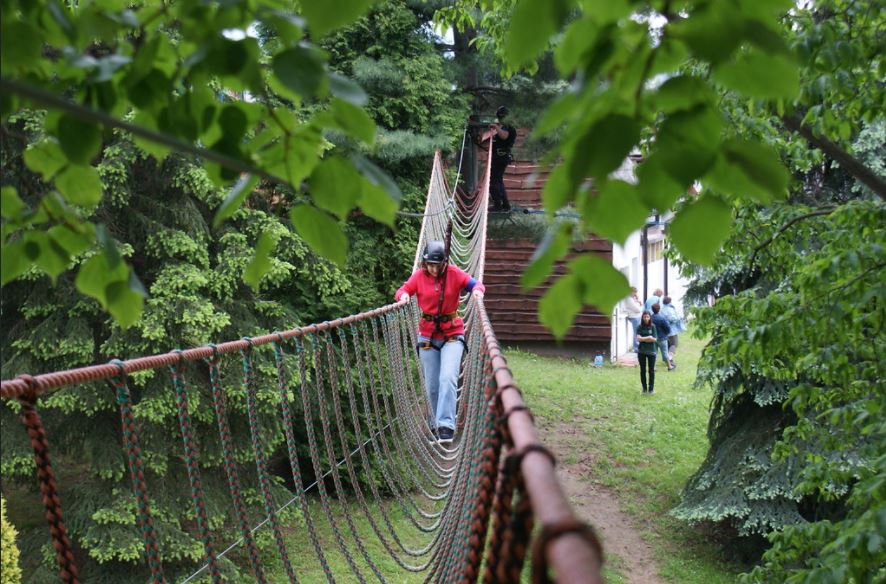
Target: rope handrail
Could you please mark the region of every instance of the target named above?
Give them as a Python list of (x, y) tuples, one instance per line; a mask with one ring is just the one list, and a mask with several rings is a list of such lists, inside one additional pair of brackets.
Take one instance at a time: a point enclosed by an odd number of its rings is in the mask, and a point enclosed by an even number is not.
[(24, 375), (0, 382), (0, 398), (15, 399), (31, 394), (36, 397), (48, 390), (85, 382), (111, 379), (120, 374), (120, 366), (126, 374), (173, 365), (180, 361), (196, 361), (209, 358), (215, 353), (221, 355), (243, 350), (251, 346), (259, 346), (275, 342), (281, 338), (289, 339), (369, 319), (392, 311), (400, 307), (403, 303), (397, 302), (385, 306), (340, 318), (255, 337), (249, 341), (242, 339), (221, 343), (213, 347), (204, 346), (121, 361), (119, 366), (114, 364), (99, 364), (34, 376)]

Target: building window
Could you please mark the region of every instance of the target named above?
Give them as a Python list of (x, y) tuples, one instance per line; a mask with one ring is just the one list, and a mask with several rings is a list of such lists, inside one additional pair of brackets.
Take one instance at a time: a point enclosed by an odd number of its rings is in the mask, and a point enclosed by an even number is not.
[(647, 263), (652, 263), (661, 260), (663, 256), (664, 240), (658, 240), (658, 241), (647, 243)]

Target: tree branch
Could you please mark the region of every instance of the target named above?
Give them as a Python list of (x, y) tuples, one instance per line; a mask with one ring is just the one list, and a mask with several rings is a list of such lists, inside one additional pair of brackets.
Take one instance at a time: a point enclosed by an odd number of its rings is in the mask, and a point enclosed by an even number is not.
[(816, 136), (810, 127), (802, 123), (802, 119), (796, 114), (781, 116), (781, 120), (785, 127), (800, 134), (811, 144), (840, 164), (842, 168), (877, 194), (882, 199), (886, 199), (886, 179), (877, 175), (869, 168), (838, 145), (822, 136)]
[(794, 217), (786, 223), (771, 236), (755, 247), (748, 264), (753, 267), (757, 254), (774, 241), (775, 239), (796, 223), (813, 217), (827, 215), (833, 212), (838, 207), (834, 206), (828, 206)]
[(463, 88), (465, 92), (477, 94), (485, 93), (506, 94), (510, 94), (511, 91), (498, 87), (490, 86), (470, 86)]
[(134, 135), (177, 151), (199, 157), (238, 172), (252, 174), (278, 183), (289, 184), (286, 180), (276, 176), (257, 166), (212, 150), (199, 147), (166, 134), (135, 125), (110, 115), (103, 111), (90, 108), (68, 100), (60, 96), (29, 84), (24, 83), (0, 76), (0, 94), (4, 93), (17, 95), (43, 107), (63, 111), (72, 116), (89, 123), (98, 123), (105, 126), (124, 130)]

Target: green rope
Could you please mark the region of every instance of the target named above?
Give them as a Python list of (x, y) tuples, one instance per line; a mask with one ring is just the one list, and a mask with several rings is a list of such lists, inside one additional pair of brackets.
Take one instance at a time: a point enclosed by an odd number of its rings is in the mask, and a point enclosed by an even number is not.
[(199, 455), (189, 412), (189, 406), (186, 383), (184, 376), (184, 362), (181, 358), (181, 350), (176, 350), (180, 357), (177, 363), (169, 366), (175, 391), (175, 399), (180, 429), (183, 441), (186, 465), (198, 527), (203, 545), (205, 556), (208, 562), (212, 581), (215, 584), (222, 581), (212, 536), (209, 526), (199, 465)]
[(267, 471), (267, 462), (260, 434), (261, 430), (259, 424), (256, 401), (255, 378), (252, 363), (252, 343), (250, 337), (245, 337), (248, 346), (241, 351), (248, 417), (255, 461), (260, 488), (263, 498), (266, 514), (270, 522), (281, 560), (290, 582), (294, 584), (298, 581), (288, 556), (285, 543), (276, 512)]
[(259, 557), (258, 551), (247, 520), (245, 505), (243, 501), (241, 485), (235, 459), (225, 397), (221, 382), (218, 351), (214, 344), (209, 344), (212, 351), (212, 356), (205, 360), (209, 366), (210, 381), (214, 406), (224, 458), (224, 466), (234, 507), (242, 537), (245, 542), (253, 573), (257, 581), (264, 584), (266, 581)]
[(114, 359), (110, 362), (119, 368), (120, 373), (111, 380), (116, 392), (116, 398), (120, 411), (123, 437), (131, 476), (133, 491), (136, 497), (138, 509), (137, 520), (142, 532), (146, 556), (151, 572), (153, 582), (158, 583), (165, 582), (159, 554), (159, 546), (152, 519), (145, 480), (143, 463), (140, 451), (136, 422), (132, 410), (132, 403), (126, 375), (122, 361)]

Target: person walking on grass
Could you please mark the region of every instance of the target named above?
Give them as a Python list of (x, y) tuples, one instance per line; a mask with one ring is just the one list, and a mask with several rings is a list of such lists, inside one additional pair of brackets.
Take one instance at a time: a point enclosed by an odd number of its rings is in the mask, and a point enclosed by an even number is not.
[(624, 300), (623, 304), (626, 315), (626, 320), (632, 325), (633, 337), (632, 346), (635, 353), (638, 351), (637, 331), (643, 311), (643, 306), (638, 297), (638, 293), (636, 287), (631, 287), (631, 294)]
[(663, 291), (659, 288), (654, 290), (652, 295), (648, 297), (644, 304), (644, 310), (653, 314), (652, 307), (655, 304), (660, 304)]
[(657, 344), (662, 356), (663, 361), (667, 364), (667, 370), (670, 371), (676, 367), (670, 359), (668, 352), (668, 338), (671, 333), (670, 325), (664, 315), (661, 314), (661, 305), (657, 303), (652, 306), (653, 317), (652, 315), (652, 322), (655, 326), (657, 338)]
[[(640, 368), (640, 376), (643, 394), (654, 394), (655, 367), (657, 344), (657, 337), (655, 327), (652, 322), (652, 315), (648, 312), (644, 311), (641, 316), (640, 323), (637, 329), (638, 352), (638, 360)], [(647, 383), (647, 368), (648, 370), (648, 386)]]
[(431, 431), (438, 443), (447, 445), (453, 441), (456, 424), (456, 413), (457, 387), (462, 356), (464, 351), (464, 322), (457, 312), (462, 291), (471, 293), (478, 298), (482, 298), (485, 291), (484, 285), (459, 268), (449, 263), (444, 242), (440, 241), (429, 241), (423, 253), (421, 267), (395, 292), (395, 300), (405, 302), (414, 294), (422, 312), (418, 334), (418, 349), (430, 405)]
[(674, 358), (678, 344), (678, 335), (686, 330), (683, 319), (674, 305), (670, 296), (665, 296), (662, 300), (661, 314), (666, 318), (670, 327), (670, 334), (668, 337), (668, 352), (671, 365), (675, 366)]

